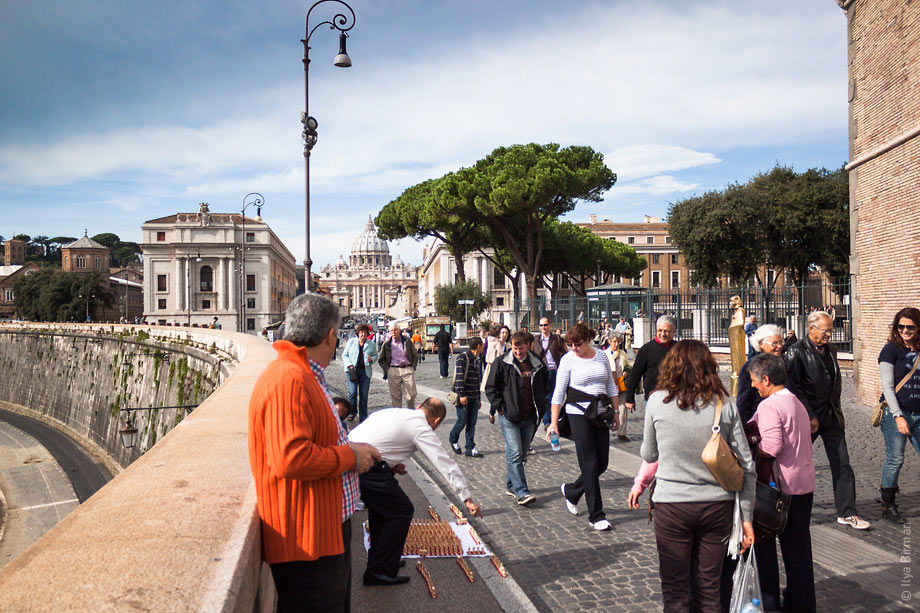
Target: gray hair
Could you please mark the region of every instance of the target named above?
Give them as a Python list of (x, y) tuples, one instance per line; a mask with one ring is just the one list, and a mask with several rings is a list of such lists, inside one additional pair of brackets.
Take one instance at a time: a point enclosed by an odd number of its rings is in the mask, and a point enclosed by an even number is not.
[(781, 357), (771, 354), (760, 354), (752, 358), (748, 363), (748, 368), (751, 376), (761, 379), (766, 375), (769, 379), (770, 383), (774, 385), (785, 385), (786, 381), (786, 366), (785, 361)]
[(289, 306), (286, 312), (286, 327), (284, 339), (300, 346), (311, 347), (317, 346), (322, 342), (332, 329), (337, 328), (341, 320), (339, 308), (331, 299), (319, 294), (306, 293), (296, 297)]
[(833, 318), (831, 318), (830, 314), (825, 311), (819, 311), (815, 311), (810, 314), (807, 319), (807, 327), (812, 328), (816, 328), (819, 320), (823, 318), (827, 318), (833, 324)]
[(765, 340), (773, 336), (783, 336), (783, 331), (779, 326), (772, 324), (765, 324), (756, 329), (750, 337), (750, 344), (756, 353), (762, 351), (760, 344)]
[(675, 318), (670, 315), (661, 315), (656, 321), (656, 327), (661, 324), (668, 324), (676, 331), (677, 327), (677, 323)]

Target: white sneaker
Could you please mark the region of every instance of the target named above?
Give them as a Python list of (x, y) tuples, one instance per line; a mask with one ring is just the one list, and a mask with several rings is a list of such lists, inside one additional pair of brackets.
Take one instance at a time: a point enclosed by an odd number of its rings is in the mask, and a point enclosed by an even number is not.
[(598, 531), (606, 531), (611, 529), (611, 525), (608, 520), (603, 519), (593, 523), (589, 522), (594, 529)]
[(562, 484), (561, 489), (562, 494), (566, 504), (568, 510), (571, 514), (576, 515), (578, 514), (578, 509), (577, 505), (572, 503), (566, 498), (565, 491), (565, 484)]
[(837, 517), (837, 523), (839, 524), (846, 525), (858, 530), (866, 530), (870, 528), (870, 523), (857, 515), (845, 517)]

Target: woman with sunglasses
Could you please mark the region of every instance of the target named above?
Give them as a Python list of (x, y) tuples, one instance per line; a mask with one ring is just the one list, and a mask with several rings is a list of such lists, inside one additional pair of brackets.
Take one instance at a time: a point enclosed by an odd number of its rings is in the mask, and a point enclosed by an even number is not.
[[(574, 482), (562, 484), (561, 491), (568, 509), (574, 516), (579, 513), (577, 505), (583, 494), (587, 503), (589, 524), (597, 531), (610, 530), (611, 526), (605, 515), (600, 489), (599, 478), (606, 470), (609, 458), (610, 430), (607, 425), (586, 417), (585, 411), (593, 404), (599, 414), (605, 407), (599, 401), (604, 395), (613, 401), (606, 410), (612, 412), (614, 430), (617, 426), (616, 404), (618, 391), (606, 355), (602, 351), (591, 346), (594, 332), (584, 324), (576, 324), (567, 331), (564, 340), (572, 349), (561, 357), (557, 371), (555, 388), (552, 397), (550, 424), (547, 428), (547, 441), (553, 433), (558, 434), (558, 420), (563, 409), (571, 426), (572, 438), (575, 444), (580, 474)], [(583, 397), (587, 400), (572, 400), (573, 396)]]
[[(738, 388), (736, 402), (743, 424), (749, 422), (753, 417), (762, 398), (752, 385), (751, 378), (748, 368), (750, 363), (750, 359), (740, 369), (738, 377)], [(755, 354), (762, 353), (781, 356), (783, 345), (782, 329), (773, 324), (765, 324), (753, 332), (749, 339), (749, 343)]]
[[(904, 523), (896, 503), (899, 473), (904, 461), (904, 454), (908, 437), (916, 451), (920, 455), (920, 369), (915, 368), (917, 357), (920, 352), (920, 310), (913, 308), (902, 308), (895, 316), (891, 327), (888, 341), (881, 351), (878, 360), (884, 400), (889, 404), (883, 415), (881, 429), (885, 443), (885, 458), (882, 468), (880, 492), (883, 518), (896, 523)], [(909, 374), (910, 378), (896, 391), (897, 387)]]

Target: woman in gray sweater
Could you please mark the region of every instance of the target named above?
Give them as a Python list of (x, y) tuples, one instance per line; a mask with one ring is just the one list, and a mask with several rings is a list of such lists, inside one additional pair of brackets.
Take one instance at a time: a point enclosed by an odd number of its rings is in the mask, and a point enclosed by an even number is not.
[(654, 519), (664, 611), (690, 611), (692, 583), (694, 610), (720, 612), (720, 576), (732, 527), (734, 493), (722, 488), (701, 459), (702, 450), (710, 438), (718, 398), (723, 400), (720, 424), (721, 432), (738, 457), (746, 475), (740, 496), (744, 536), (742, 547), (746, 549), (753, 541), (752, 513), (756, 480), (753, 461), (736, 407), (730, 401), (718, 374), (717, 364), (705, 344), (696, 340), (684, 340), (677, 343), (664, 358), (659, 368), (656, 389), (647, 402), (641, 457), (648, 462), (658, 462), (655, 491), (652, 498), (655, 504)]

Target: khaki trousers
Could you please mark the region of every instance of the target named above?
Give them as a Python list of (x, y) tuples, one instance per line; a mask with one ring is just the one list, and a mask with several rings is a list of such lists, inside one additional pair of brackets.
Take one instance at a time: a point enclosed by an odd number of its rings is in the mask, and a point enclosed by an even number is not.
[(415, 378), (415, 370), (410, 366), (405, 367), (389, 367), (387, 374), (387, 378), (391, 397), (392, 407), (402, 407), (404, 399), (408, 399), (408, 408), (415, 408), (415, 401), (417, 393)]

